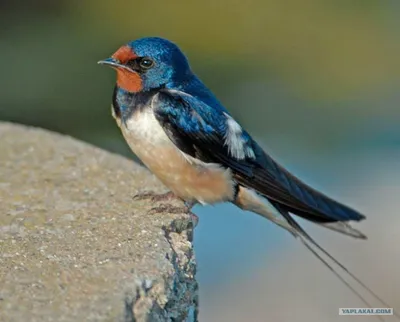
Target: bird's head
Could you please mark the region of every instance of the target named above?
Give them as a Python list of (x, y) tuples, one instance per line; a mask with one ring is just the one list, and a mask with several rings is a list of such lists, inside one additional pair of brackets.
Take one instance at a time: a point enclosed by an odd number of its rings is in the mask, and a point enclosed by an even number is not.
[(109, 65), (117, 71), (117, 86), (129, 92), (134, 92), (147, 91), (183, 82), (191, 73), (187, 60), (185, 56), (176, 45), (165, 39), (152, 37), (150, 38), (142, 38), (131, 42), (121, 47), (109, 58), (99, 61), (99, 64)]

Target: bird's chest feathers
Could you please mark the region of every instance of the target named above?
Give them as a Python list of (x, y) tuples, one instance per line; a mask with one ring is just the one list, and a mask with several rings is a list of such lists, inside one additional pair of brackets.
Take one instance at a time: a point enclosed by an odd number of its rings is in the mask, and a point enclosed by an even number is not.
[(152, 103), (155, 93), (147, 92), (134, 94), (128, 93), (117, 87), (114, 92), (113, 103), (113, 114), (120, 128), (125, 139), (135, 154), (147, 165), (156, 158), (158, 151), (167, 147), (174, 148), (179, 152), (168, 138), (163, 129), (155, 117), (153, 112)]
[(117, 122), (121, 129), (124, 137), (132, 150), (151, 171), (167, 186), (177, 195), (186, 200), (195, 200), (205, 203), (212, 203), (229, 200), (232, 200), (234, 193), (234, 188), (230, 171), (221, 167), (216, 164), (204, 163), (199, 160), (193, 159), (179, 150), (169, 138), (160, 124), (155, 117), (150, 104), (134, 110), (129, 117), (124, 120), (117, 118)]
[(135, 111), (125, 122), (121, 128), (125, 138), (135, 153), (140, 154), (142, 150), (149, 153), (155, 149), (173, 145), (172, 143), (155, 117), (151, 107), (146, 107), (142, 109)]

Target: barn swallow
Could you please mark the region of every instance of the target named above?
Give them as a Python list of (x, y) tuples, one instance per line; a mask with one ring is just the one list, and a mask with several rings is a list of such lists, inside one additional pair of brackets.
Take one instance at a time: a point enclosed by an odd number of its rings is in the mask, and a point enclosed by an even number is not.
[(342, 280), (367, 306), (371, 307), (367, 301), (333, 269), (326, 259), (320, 256), (320, 252), (345, 271), (379, 301), (388, 308), (387, 304), (316, 242), (299, 224), (293, 215), (301, 217), (319, 225), (359, 239), (366, 239), (365, 235), (350, 226), (349, 221), (360, 221), (366, 216), (330, 198), (307, 185), (286, 170), (270, 157), (191, 70), (187, 58), (175, 44), (165, 39), (153, 37), (135, 40), (119, 48), (111, 57), (98, 62), (116, 69), (117, 79), (112, 102), (112, 113), (128, 144), (137, 157), (178, 197), (191, 206), (197, 203), (204, 204), (213, 204), (221, 202), (231, 202), (242, 209), (254, 212), (268, 219), (288, 231), (301, 242)]

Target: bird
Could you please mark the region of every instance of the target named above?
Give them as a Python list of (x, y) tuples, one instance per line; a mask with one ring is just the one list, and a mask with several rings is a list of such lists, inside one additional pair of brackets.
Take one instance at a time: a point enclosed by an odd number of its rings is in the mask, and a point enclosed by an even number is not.
[(116, 72), (116, 82), (112, 98), (112, 114), (130, 148), (143, 163), (171, 192), (175, 196), (184, 201), (189, 209), (196, 204), (214, 204), (222, 202), (229, 202), (244, 210), (251, 211), (268, 219), (291, 234), (299, 240), (353, 292), (366, 306), (371, 307), (370, 303), (334, 269), (329, 260), (339, 267), (384, 306), (390, 307), (387, 303), (315, 241), (299, 224), (296, 217), (302, 218), (324, 227), (358, 239), (366, 239), (365, 235), (351, 226), (350, 221), (356, 222), (366, 219), (364, 215), (312, 188), (280, 165), (269, 155), (235, 119), (210, 90), (193, 72), (185, 55), (175, 43), (161, 37), (145, 37), (130, 42), (122, 46), (110, 57), (97, 63), (112, 67)]

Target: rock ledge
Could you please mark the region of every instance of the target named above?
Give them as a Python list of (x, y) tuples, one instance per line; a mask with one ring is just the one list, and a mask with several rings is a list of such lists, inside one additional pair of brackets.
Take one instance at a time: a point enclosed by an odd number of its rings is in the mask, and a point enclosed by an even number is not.
[[(146, 170), (129, 160), (68, 137), (43, 130), (0, 122), (0, 321), (197, 321), (197, 283), (195, 279), (196, 268), (191, 238), (193, 232), (189, 214), (156, 213), (148, 211), (156, 206), (151, 200), (133, 201), (132, 197), (140, 191), (149, 190), (162, 192), (166, 189)], [(172, 201), (177, 206), (183, 206), (177, 201)]]

